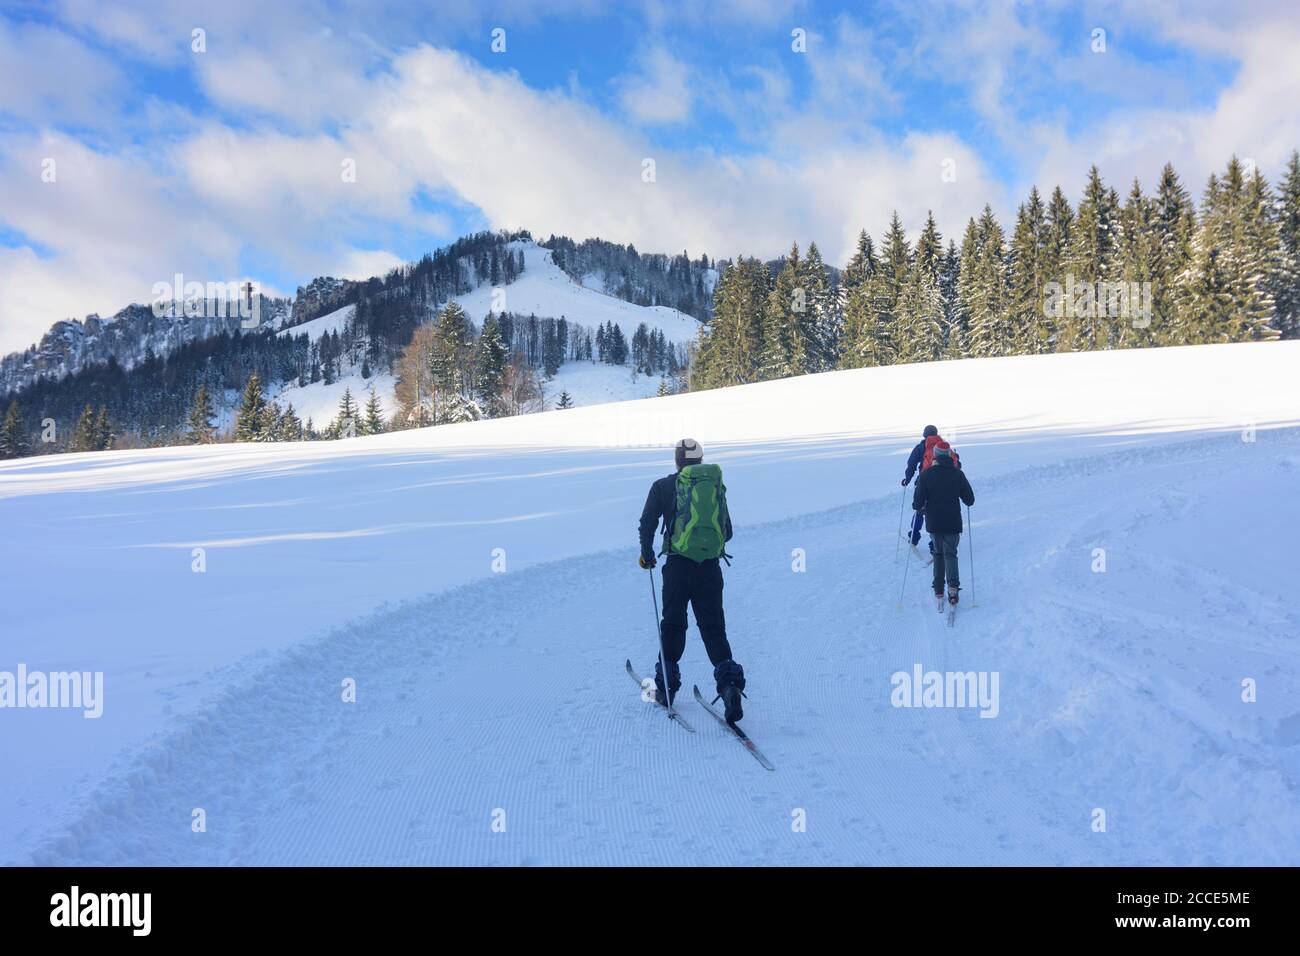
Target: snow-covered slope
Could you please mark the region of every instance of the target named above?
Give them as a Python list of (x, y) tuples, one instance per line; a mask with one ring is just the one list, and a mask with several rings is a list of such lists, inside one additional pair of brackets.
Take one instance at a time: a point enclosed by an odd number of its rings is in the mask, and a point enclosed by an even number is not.
[(342, 331), (355, 314), (356, 305), (348, 305), (312, 320), (285, 329), (277, 334), (281, 336), (290, 336), (295, 337), (306, 334), (311, 342), (316, 342), (323, 334), (332, 333), (336, 334)]
[(525, 271), (516, 281), (503, 288), (504, 302), (494, 302), (494, 289), (487, 283), (457, 300), (476, 323), (480, 323), (489, 311), (564, 318), (593, 328), (609, 320), (619, 325), (629, 339), (642, 321), (652, 330), (662, 330), (669, 342), (682, 343), (694, 340), (700, 326), (696, 319), (675, 309), (663, 306), (638, 306), (577, 283), (552, 261), (551, 252), (532, 242), (515, 242), (510, 247), (524, 250)]
[[(0, 861), (143, 863), (1300, 863), (1300, 705), (1285, 535), (1277, 525), (1300, 475), (1300, 402), (1291, 383), (1300, 342), (977, 361), (837, 373), (763, 385), (331, 443), (185, 448), (65, 456), (0, 463), (0, 578), (10, 590), (0, 669), (104, 671), (106, 704), (99, 720), (60, 710), (0, 710)], [(690, 703), (698, 734), (687, 736), (639, 701), (621, 662), (649, 668), (656, 647), (645, 573), (635, 569), (635, 524), (649, 481), (670, 470), (668, 443), (689, 433), (724, 467), (737, 530), (727, 582), (728, 631), (750, 679), (747, 727), (779, 768), (768, 775)], [(941, 628), (918, 563), (895, 563), (902, 464), (922, 425), (932, 421), (957, 441), (977, 495), (966, 599), (956, 629)], [(999, 716), (890, 706), (893, 675), (915, 667), (1000, 674)], [(709, 670), (693, 626), (683, 669), (707, 690)], [(207, 833), (190, 832), (194, 808), (207, 811)], [(806, 810), (807, 832), (791, 832), (794, 810)], [(356, 680), (356, 704), (340, 700), (347, 679)], [(1107, 832), (1092, 832), (1095, 809), (1106, 811)], [(1243, 681), (1255, 681), (1258, 702), (1243, 702)], [(491, 831), (496, 810), (506, 813), (506, 833)]]

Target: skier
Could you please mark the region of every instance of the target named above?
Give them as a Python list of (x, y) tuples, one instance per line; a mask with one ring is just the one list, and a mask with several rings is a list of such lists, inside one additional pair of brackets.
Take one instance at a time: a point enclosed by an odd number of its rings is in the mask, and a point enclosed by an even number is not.
[(672, 702), (682, 683), (678, 663), (684, 651), (687, 622), (686, 607), (690, 603), (713, 669), (717, 693), (724, 703), (726, 721), (732, 725), (744, 717), (741, 701), (746, 683), (743, 668), (734, 661), (726, 635), (722, 596), (723, 578), (719, 559), (725, 557), (724, 546), (733, 534), (720, 467), (703, 464), (703, 447), (694, 439), (684, 439), (675, 444), (675, 472), (652, 483), (640, 520), (640, 568), (653, 569), (658, 562), (652, 545), (656, 527), (662, 519), (663, 543), (659, 554), (666, 554), (662, 577), (662, 618), (660, 629), (663, 656), (668, 668), (667, 695), (660, 661), (655, 664), (656, 695), (660, 703)]
[(948, 604), (956, 606), (960, 587), (958, 560), (958, 544), (963, 527), (961, 513), (961, 502), (973, 507), (974, 495), (970, 483), (955, 461), (951, 445), (941, 440), (933, 445), (932, 465), (921, 472), (914, 492), (913, 507), (918, 517), (924, 515), (925, 525), (930, 535), (934, 557), (933, 588), (936, 599), (942, 600), (946, 573)]
[[(922, 440), (912, 450), (907, 463), (905, 476), (900, 484), (907, 487), (918, 468), (923, 472), (933, 464), (933, 450), (935, 445), (942, 440), (935, 425), (927, 425), (923, 430)], [(920, 542), (923, 516), (918, 512), (914, 516), (909, 537), (910, 544), (915, 548)], [(952, 457), (956, 467), (960, 468), (960, 461), (954, 450)], [(933, 554), (933, 542), (930, 548)]]

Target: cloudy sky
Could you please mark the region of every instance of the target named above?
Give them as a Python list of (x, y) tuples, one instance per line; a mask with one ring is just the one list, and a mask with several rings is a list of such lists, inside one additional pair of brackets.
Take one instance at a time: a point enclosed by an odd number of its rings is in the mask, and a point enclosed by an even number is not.
[(1300, 139), (1300, 5), (1293, 2), (987, 3), (931, 4), (923, 0), (835, 5), (775, 0), (552, 0), (401, 2), (397, 0), (173, 0), (22, 2), (0, 1), (0, 352), (31, 345), (53, 321), (151, 300), (152, 286), (177, 274), (204, 282), (254, 278), (268, 291), (288, 293), (317, 274), (368, 277), (476, 229), (504, 227), (630, 242), (645, 251), (776, 256), (794, 240), (816, 239), (830, 261), (842, 264), (860, 227), (878, 236), (893, 208), (913, 231), (931, 209), (947, 235), (988, 202), (1006, 220), (1031, 184), (1063, 186), (1073, 199), (1091, 163), (1123, 191), (1135, 176), (1150, 185), (1164, 161), (1173, 161), (1197, 196), (1206, 176), (1235, 152), (1273, 176)]

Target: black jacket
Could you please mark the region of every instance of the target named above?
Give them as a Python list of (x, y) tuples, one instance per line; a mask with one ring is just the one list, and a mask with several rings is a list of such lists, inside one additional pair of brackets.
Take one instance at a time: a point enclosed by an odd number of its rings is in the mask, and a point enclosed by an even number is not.
[(949, 459), (936, 458), (930, 468), (923, 471), (917, 481), (914, 493), (913, 509), (925, 513), (927, 531), (933, 533), (961, 533), (963, 528), (960, 502), (972, 507), (974, 503), (973, 491), (963, 471), (953, 466)]
[[(655, 481), (651, 487), (639, 523), (639, 529), (641, 552), (644, 557), (654, 555), (653, 540), (656, 528), (662, 520), (662, 530), (666, 536), (675, 516), (677, 474), (673, 473)], [(725, 517), (724, 530), (724, 541), (730, 541), (733, 534), (729, 510)]]

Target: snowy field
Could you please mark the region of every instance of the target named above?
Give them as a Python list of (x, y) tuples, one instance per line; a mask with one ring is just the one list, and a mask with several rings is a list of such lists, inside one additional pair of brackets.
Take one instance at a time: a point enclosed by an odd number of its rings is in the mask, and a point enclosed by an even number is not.
[[(830, 374), (719, 391), (329, 443), (140, 450), (0, 463), (0, 578), (7, 588), (0, 671), (103, 671), (103, 716), (53, 709), (0, 710), (0, 862), (130, 864), (1158, 864), (1300, 863), (1300, 622), (1287, 576), (1300, 465), (1300, 342), (970, 361)], [(635, 523), (650, 480), (670, 471), (671, 442), (690, 433), (724, 469), (736, 527), (726, 593), (729, 636), (751, 680), (745, 726), (778, 768), (766, 773), (692, 702), (682, 704), (699, 733), (688, 736), (639, 699), (622, 660), (650, 669), (656, 647), (646, 574), (636, 569)], [(957, 443), (975, 490), (973, 562), (955, 629), (943, 628), (918, 561), (896, 554), (903, 463), (923, 424), (932, 421)], [(996, 717), (972, 709), (891, 707), (892, 675), (922, 669), (999, 675)], [(707, 690), (709, 669), (693, 625), (682, 669)], [(191, 832), (194, 809), (206, 812), (206, 833)], [(356, 681), (356, 703), (340, 700), (346, 679)]]

